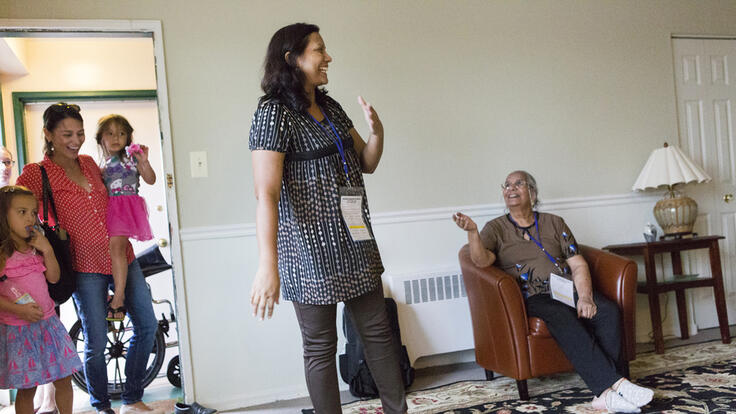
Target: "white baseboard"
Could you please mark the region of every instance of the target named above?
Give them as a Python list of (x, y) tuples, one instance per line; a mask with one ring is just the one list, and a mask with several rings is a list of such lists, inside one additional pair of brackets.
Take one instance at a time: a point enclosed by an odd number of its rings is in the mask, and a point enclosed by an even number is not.
[(256, 393), (246, 392), (234, 395), (230, 394), (225, 398), (217, 397), (217, 400), (204, 400), (198, 402), (201, 404), (208, 407), (215, 407), (220, 411), (237, 410), (237, 409), (271, 403), (277, 400), (287, 400), (308, 397), (307, 389), (305, 387), (289, 386), (290, 387), (274, 388), (265, 390), (261, 390)]

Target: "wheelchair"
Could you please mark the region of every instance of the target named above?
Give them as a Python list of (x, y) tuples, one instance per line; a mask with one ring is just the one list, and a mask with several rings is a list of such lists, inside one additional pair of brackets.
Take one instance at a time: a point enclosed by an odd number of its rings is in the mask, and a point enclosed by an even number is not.
[[(130, 340), (133, 335), (133, 329), (131, 321), (127, 314), (123, 321), (108, 321), (108, 341), (104, 355), (108, 374), (108, 392), (111, 399), (120, 399), (125, 382), (125, 361)], [(152, 304), (166, 304), (169, 308), (169, 317), (162, 313), (158, 323), (158, 328), (155, 335), (154, 344), (149, 357), (143, 381), (143, 388), (147, 387), (158, 375), (163, 365), (167, 348), (178, 346), (178, 341), (165, 341), (169, 334), (170, 324), (176, 321), (173, 306), (169, 300), (158, 300), (154, 298)], [(149, 276), (171, 269), (171, 265), (165, 262), (157, 244), (136, 255), (145, 278)], [(82, 328), (81, 320), (77, 320), (69, 330), (69, 334), (80, 358), (84, 361), (84, 332)], [(181, 388), (179, 356), (175, 355), (169, 362), (167, 369), (167, 378), (172, 385)], [(72, 374), (72, 380), (79, 388), (88, 393), (85, 372), (81, 370)], [(150, 293), (150, 285), (147, 285)]]

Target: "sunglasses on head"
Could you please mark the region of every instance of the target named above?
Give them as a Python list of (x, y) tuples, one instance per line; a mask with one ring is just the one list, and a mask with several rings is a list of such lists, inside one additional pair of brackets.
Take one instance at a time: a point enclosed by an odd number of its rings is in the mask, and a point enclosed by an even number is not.
[(54, 104), (49, 107), (53, 110), (60, 111), (72, 110), (76, 112), (80, 112), (80, 108), (78, 105), (74, 104), (68, 104), (63, 102), (59, 102), (59, 103)]

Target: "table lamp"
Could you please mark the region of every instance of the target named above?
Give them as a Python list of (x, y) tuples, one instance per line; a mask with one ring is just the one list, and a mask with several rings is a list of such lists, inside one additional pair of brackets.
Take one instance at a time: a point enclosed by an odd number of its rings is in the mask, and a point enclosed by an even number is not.
[(701, 183), (710, 181), (711, 177), (689, 159), (677, 146), (669, 145), (665, 142), (663, 148), (654, 149), (633, 186), (633, 190), (643, 190), (668, 186), (663, 199), (657, 202), (653, 210), (654, 215), (659, 225), (662, 229), (666, 237), (677, 237), (692, 233), (693, 226), (697, 216), (697, 203), (692, 199), (675, 190), (674, 186), (678, 184), (685, 184), (693, 182)]

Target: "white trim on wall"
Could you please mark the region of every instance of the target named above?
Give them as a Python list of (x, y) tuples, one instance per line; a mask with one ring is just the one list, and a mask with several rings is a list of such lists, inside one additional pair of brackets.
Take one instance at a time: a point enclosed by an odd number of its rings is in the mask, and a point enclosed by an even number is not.
[(697, 34), (673, 34), (670, 36), (674, 39), (716, 39), (720, 40), (722, 39), (731, 40), (736, 39), (736, 35), (719, 35)]
[[(418, 222), (448, 221), (454, 213), (460, 211), (470, 216), (498, 216), (504, 212), (504, 205), (500, 203), (493, 204), (447, 207), (399, 211), (371, 214), (373, 227), (379, 227), (386, 224), (396, 224)], [(540, 211), (561, 211), (574, 209), (637, 204), (649, 204), (653, 205), (661, 198), (661, 194), (653, 194), (630, 193), (632, 194), (605, 195), (586, 197), (563, 198), (543, 201), (540, 205)], [(181, 229), (180, 234), (182, 242), (216, 239), (221, 239), (245, 237), (254, 237), (256, 233), (255, 223), (244, 223), (242, 224), (194, 227)]]

